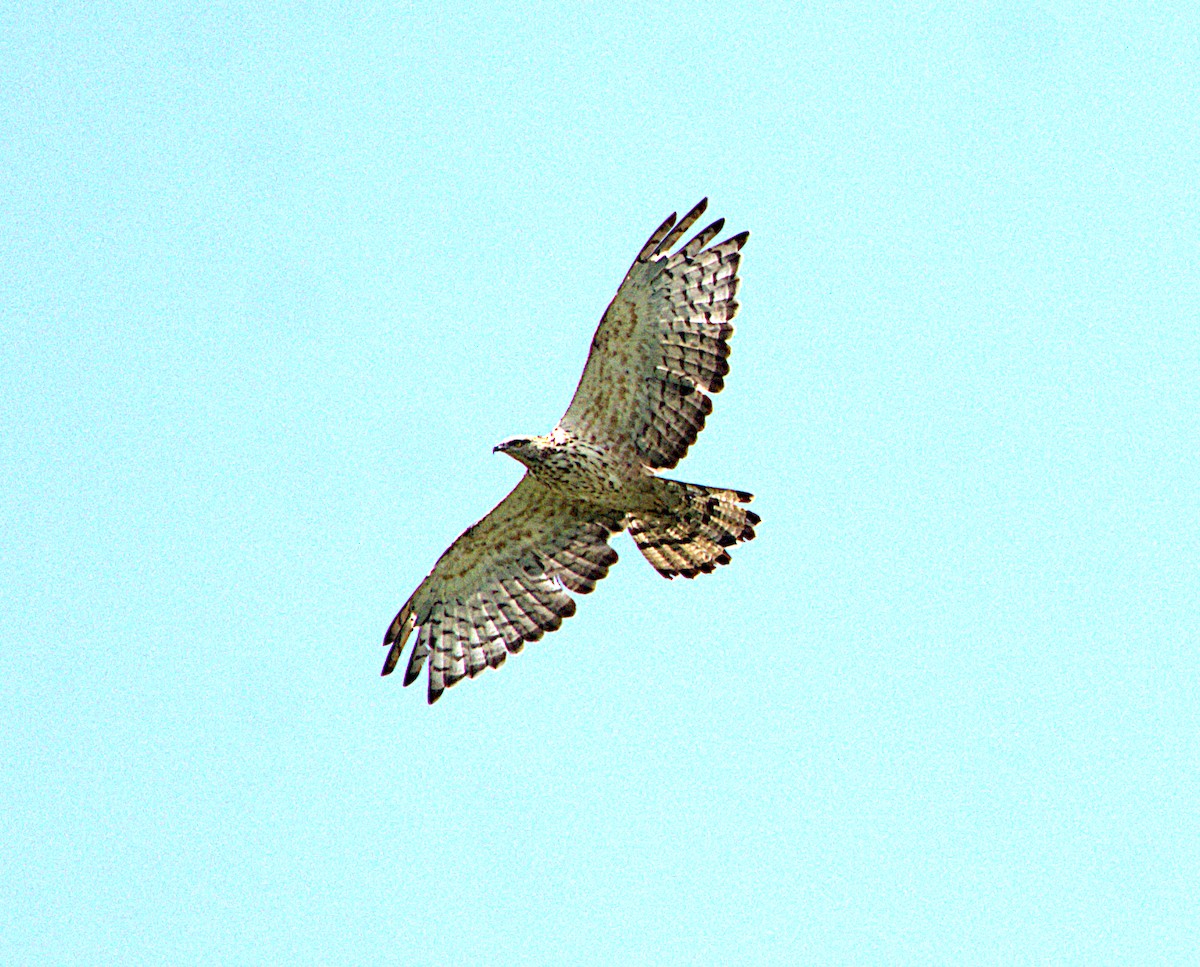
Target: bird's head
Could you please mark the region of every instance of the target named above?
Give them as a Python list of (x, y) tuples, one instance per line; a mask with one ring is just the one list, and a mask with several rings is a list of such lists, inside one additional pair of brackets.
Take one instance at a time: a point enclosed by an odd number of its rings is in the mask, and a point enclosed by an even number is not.
[(504, 453), (528, 467), (535, 463), (539, 462), (541, 454), (540, 437), (515, 436), (501, 442), (495, 446), (493, 452)]

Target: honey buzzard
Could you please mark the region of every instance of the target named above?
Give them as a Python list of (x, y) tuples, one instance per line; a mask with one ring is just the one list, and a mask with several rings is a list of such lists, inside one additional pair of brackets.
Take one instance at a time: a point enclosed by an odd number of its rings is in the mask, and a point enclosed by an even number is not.
[(512, 437), (494, 448), (523, 463), (528, 470), (510, 494), (450, 546), (395, 617), (382, 643), (389, 648), (382, 675), (393, 672), (414, 629), (418, 631), (403, 681), (407, 686), (418, 678), (429, 655), (428, 703), (461, 679), (501, 665), (507, 656), (559, 627), (577, 608), (569, 592), (589, 594), (618, 558), (607, 542), (611, 534), (627, 529), (643, 555), (663, 577), (691, 577), (730, 562), (728, 547), (753, 538), (758, 516), (741, 506), (753, 498), (746, 492), (684, 483), (656, 476), (656, 471), (676, 467), (698, 435), (727, 374), (740, 256), (748, 231), (711, 246), (725, 223), (719, 219), (671, 252), (707, 207), (705, 198), (677, 222), (674, 213), (659, 226), (639, 253), (599, 324), (574, 398), (557, 426), (548, 435)]

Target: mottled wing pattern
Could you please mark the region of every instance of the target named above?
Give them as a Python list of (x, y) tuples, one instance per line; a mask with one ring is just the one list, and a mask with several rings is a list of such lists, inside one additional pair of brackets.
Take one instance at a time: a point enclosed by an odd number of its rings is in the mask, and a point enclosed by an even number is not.
[(526, 641), (536, 641), (574, 613), (576, 606), (568, 591), (588, 594), (618, 558), (606, 540), (622, 527), (622, 515), (557, 497), (528, 473), (511, 493), (485, 517), (462, 534), (445, 553), (392, 622), (382, 643), (390, 648), (382, 674), (392, 673), (413, 630), (418, 632), (408, 663), (403, 684), (415, 682), (429, 656), (428, 702), (432, 705), (446, 688), (489, 667), (500, 667), (508, 654), (520, 651)]
[(673, 254), (671, 250), (706, 209), (705, 198), (677, 223), (673, 213), (649, 239), (630, 269), (598, 327), (580, 383), (560, 425), (578, 438), (590, 440), (656, 469), (672, 468), (682, 459), (704, 425), (712, 406), (709, 394), (721, 391), (728, 370), (729, 339), (733, 332), (740, 251), (749, 236), (746, 231), (706, 248), (722, 229), (723, 219), (710, 224)]

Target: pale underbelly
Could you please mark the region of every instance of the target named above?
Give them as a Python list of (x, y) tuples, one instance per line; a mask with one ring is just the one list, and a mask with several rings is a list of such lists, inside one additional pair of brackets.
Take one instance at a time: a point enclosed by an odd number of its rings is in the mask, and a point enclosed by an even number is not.
[(533, 471), (535, 476), (548, 487), (568, 498), (627, 513), (663, 511), (660, 482), (648, 474), (630, 477), (614, 468), (588, 461), (571, 462), (561, 466), (540, 466)]

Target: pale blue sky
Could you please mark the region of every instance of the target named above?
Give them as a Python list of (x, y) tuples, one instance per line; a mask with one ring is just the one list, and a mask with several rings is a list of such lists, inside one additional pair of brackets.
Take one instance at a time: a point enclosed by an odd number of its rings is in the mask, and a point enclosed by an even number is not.
[[(10, 4), (0, 16), (0, 292), (0, 959), (6, 963), (789, 964), (1183, 963), (1200, 948), (1200, 487), (1200, 68), (1200, 19), (1193, 5), (669, 4), (378, 5), (349, 16), (337, 5)], [(731, 231), (750, 229), (730, 378), (706, 430), (675, 477), (755, 491), (763, 525), (728, 568), (690, 583), (661, 581), (622, 536), (621, 561), (563, 629), (427, 708), (422, 689), (379, 678), (384, 627), (447, 544), (510, 489), (522, 468), (490, 449), (506, 435), (549, 430), (568, 402), (602, 310), (649, 231), (705, 194)]]

